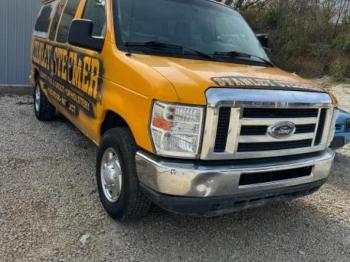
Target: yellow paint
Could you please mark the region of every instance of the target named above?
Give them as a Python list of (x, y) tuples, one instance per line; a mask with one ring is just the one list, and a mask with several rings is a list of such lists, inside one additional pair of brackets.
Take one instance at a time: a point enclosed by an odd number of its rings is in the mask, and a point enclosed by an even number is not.
[[(129, 56), (124, 52), (117, 49), (114, 28), (112, 12), (112, 0), (106, 0), (107, 19), (107, 28), (104, 47), (101, 53), (46, 40), (44, 42), (57, 47), (56, 52), (61, 66), (57, 68), (56, 75), (65, 80), (67, 76), (66, 64), (68, 59), (72, 60), (75, 68), (71, 84), (79, 88), (83, 93), (97, 101), (94, 106), (95, 118), (82, 113), (77, 117), (70, 113), (74, 111), (74, 106), (65, 109), (62, 105), (66, 103), (66, 98), (60, 103), (52, 96), (58, 96), (53, 92), (48, 93), (44, 90), (53, 104), (73, 123), (86, 135), (98, 145), (101, 139), (101, 126), (108, 111), (114, 112), (121, 116), (129, 126), (138, 146), (148, 151), (153, 151), (149, 130), (149, 122), (153, 100), (198, 105), (206, 105), (205, 91), (210, 87), (217, 86), (212, 79), (231, 76), (240, 77), (258, 78), (270, 80), (300, 83), (300, 87), (309, 86), (315, 89), (315, 85), (295, 75), (276, 68), (263, 67), (219, 62), (214, 62), (171, 57), (136, 54)], [(50, 47), (42, 54), (33, 53), (33, 61), (43, 63), (43, 67), (50, 67), (47, 57), (50, 51)], [(90, 105), (86, 100), (67, 91), (67, 95), (87, 110)], [(90, 78), (92, 71), (98, 72), (98, 59), (102, 60), (104, 73), (100, 75), (92, 74), (92, 78)], [(80, 61), (74, 52), (67, 55), (67, 48), (88, 55)], [(82, 15), (85, 1), (81, 1), (76, 17), (77, 19)], [(104, 81), (99, 94), (96, 86), (99, 80)], [(36, 45), (43, 45), (34, 41), (39, 39), (33, 37), (33, 48), (37, 51)], [(33, 82), (36, 65), (32, 66)], [(82, 74), (84, 81), (78, 82)], [(249, 84), (249, 80), (243, 82)]]

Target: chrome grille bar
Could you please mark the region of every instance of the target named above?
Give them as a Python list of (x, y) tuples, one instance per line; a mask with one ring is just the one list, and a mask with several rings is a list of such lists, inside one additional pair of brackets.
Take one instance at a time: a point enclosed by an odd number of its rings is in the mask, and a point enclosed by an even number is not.
[(277, 122), (281, 122), (286, 121), (286, 122), (291, 121), (296, 125), (313, 124), (317, 122), (317, 118), (310, 117), (308, 118), (252, 118), (254, 119), (248, 118), (250, 119), (245, 118), (241, 119), (241, 125), (245, 126), (260, 125), (272, 125), (276, 123)]
[(321, 145), (325, 145), (328, 146), (328, 141), (330, 134), (330, 133), (335, 126), (336, 114), (334, 110), (328, 110), (326, 116), (326, 120), (324, 126), (323, 135), (321, 141)]
[[(263, 135), (261, 136), (240, 136), (239, 138), (239, 142), (242, 143), (258, 143), (263, 141), (266, 142), (279, 142), (276, 139), (268, 135)], [(281, 141), (296, 141), (300, 140), (313, 139), (314, 137), (314, 133), (307, 133), (303, 134), (296, 134), (290, 137), (284, 139)]]
[(203, 139), (202, 148), (202, 153), (201, 158), (204, 159), (220, 159), (220, 157), (215, 158), (215, 154), (216, 155), (214, 151), (215, 145), (216, 135), (218, 123), (218, 116), (219, 110), (214, 108), (208, 108), (206, 114), (205, 127), (203, 137), (205, 137), (205, 139)]
[(316, 126), (313, 136), (314, 134), (314, 136), (313, 140), (312, 145), (315, 146), (316, 138), (316, 137), (318, 130), (320, 120), (321, 112), (321, 108), (320, 110), (319, 108), (318, 113), (316, 124)]
[(231, 111), (231, 117), (230, 121), (228, 137), (226, 145), (226, 151), (228, 154), (232, 154), (236, 153), (238, 145), (238, 141), (241, 130), (240, 117), (240, 112), (241, 112), (240, 108), (232, 108)]

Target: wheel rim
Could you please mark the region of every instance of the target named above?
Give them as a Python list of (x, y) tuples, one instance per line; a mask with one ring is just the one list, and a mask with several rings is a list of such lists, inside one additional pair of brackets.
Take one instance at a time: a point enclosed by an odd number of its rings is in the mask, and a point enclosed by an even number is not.
[(40, 97), (41, 99), (40, 87), (37, 85), (36, 85), (34, 97), (35, 107), (35, 109), (38, 113), (40, 110)]
[(101, 181), (103, 192), (105, 196), (109, 202), (113, 203), (117, 202), (120, 196), (122, 188), (122, 172), (120, 160), (116, 151), (112, 148), (108, 148), (104, 153), (102, 158), (101, 165)]

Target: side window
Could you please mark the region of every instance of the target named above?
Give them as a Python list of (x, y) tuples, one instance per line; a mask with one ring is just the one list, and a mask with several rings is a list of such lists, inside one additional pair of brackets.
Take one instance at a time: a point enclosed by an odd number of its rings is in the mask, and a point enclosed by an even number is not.
[(56, 5), (56, 0), (55, 2), (51, 2), (51, 3), (42, 7), (41, 9), (35, 25), (35, 35), (37, 36), (46, 37), (46, 36), (48, 32), (52, 16), (54, 10)]
[(49, 39), (51, 40), (55, 40), (56, 33), (57, 29), (62, 13), (64, 7), (67, 1), (68, 0), (61, 0), (58, 5), (57, 8), (56, 12), (51, 24), (51, 27), (49, 35)]
[(57, 41), (62, 43), (66, 43), (68, 40), (68, 36), (70, 27), (73, 19), (77, 10), (80, 0), (68, 0), (68, 2), (63, 13), (59, 27), (59, 29), (57, 35)]
[(83, 16), (82, 18), (85, 19), (91, 20), (93, 23), (93, 31), (92, 36), (99, 37), (104, 37), (106, 30), (106, 23), (105, 4), (105, 0), (87, 0)]

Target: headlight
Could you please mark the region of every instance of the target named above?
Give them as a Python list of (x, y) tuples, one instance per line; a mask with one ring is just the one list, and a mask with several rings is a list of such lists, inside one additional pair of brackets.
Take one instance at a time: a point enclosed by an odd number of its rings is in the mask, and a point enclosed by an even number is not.
[(350, 119), (347, 119), (346, 121), (345, 128), (347, 131), (350, 131)]
[(174, 157), (194, 158), (198, 155), (199, 151), (201, 136), (202, 132), (203, 112), (204, 108), (200, 107), (162, 103), (158, 101), (154, 103), (151, 122), (151, 132), (155, 149), (158, 155)]

